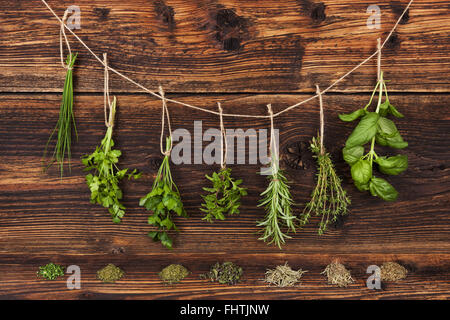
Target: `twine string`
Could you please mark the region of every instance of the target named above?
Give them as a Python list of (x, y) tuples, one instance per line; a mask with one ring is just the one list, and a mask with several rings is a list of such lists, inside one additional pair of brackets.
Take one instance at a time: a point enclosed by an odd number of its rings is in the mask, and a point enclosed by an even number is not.
[(72, 69), (69, 65), (64, 62), (63, 41), (64, 40), (69, 52), (69, 56), (71, 60), (72, 54), (71, 48), (64, 28), (68, 26), (64, 25), (68, 15), (68, 11), (66, 10), (63, 17), (61, 21), (60, 34), (60, 56), (62, 67), (68, 70), (72, 70)]
[[(103, 53), (105, 67), (104, 72), (104, 108), (105, 124), (108, 128), (113, 126), (114, 122), (112, 106), (110, 98), (109, 85), (109, 77), (107, 57), (107, 53)], [(108, 109), (109, 111), (109, 118), (108, 115)]]
[[(103, 61), (93, 51), (79, 36), (68, 27), (48, 4), (45, 0), (41, 0), (41, 1), (55, 17), (60, 22), (61, 26), (66, 28), (97, 61), (114, 73), (148, 93), (160, 99), (164, 99), (161, 95), (149, 89), (122, 73), (110, 67), (105, 66)], [(355, 71), (376, 56), (386, 44), (389, 40), (401, 21), (403, 17), (409, 9), (409, 8), (415, 0), (410, 0), (409, 2), (389, 33), (378, 49), (367, 58), (346, 73), (321, 92), (323, 94), (329, 91)], [(219, 112), (203, 108), (177, 100), (165, 98), (165, 101), (211, 114), (219, 115)], [(282, 114), (300, 106), (318, 97), (317, 94), (308, 98), (293, 105), (287, 107), (277, 113), (273, 114), (273, 118)], [(252, 118), (268, 118), (271, 116), (263, 115), (237, 114), (228, 114), (224, 113), (223, 116), (231, 117)]]
[[(170, 156), (172, 149), (172, 143), (173, 145), (172, 137), (172, 132), (171, 127), (170, 118), (167, 105), (167, 102), (162, 86), (159, 86), (159, 93), (161, 97), (162, 101), (162, 113), (161, 128), (160, 143), (160, 147), (161, 153), (165, 156)], [(167, 124), (169, 132), (170, 141), (170, 145), (168, 149), (165, 150), (163, 142), (164, 134), (165, 123), (165, 119), (167, 119)]]
[(319, 98), (320, 112), (320, 154), (323, 155), (324, 153), (324, 142), (323, 144), (324, 138), (324, 116), (323, 103), (322, 94), (318, 85), (316, 85), (316, 92)]
[[(276, 144), (275, 138), (274, 127), (274, 115), (271, 104), (268, 104), (267, 107), (270, 120), (270, 136), (269, 149), (270, 157), (272, 165), (272, 174), (276, 174), (276, 171), (278, 167), (279, 166), (275, 164), (278, 160), (278, 148)], [(275, 173), (274, 171), (275, 168)]]
[(381, 38), (378, 38), (377, 41), (377, 50), (378, 54), (377, 61), (377, 77), (378, 81), (380, 80), (381, 76), (381, 57), (382, 53), (381, 42)]
[(223, 110), (221, 106), (220, 102), (218, 102), (219, 115), (220, 119), (221, 139), (221, 168), (224, 169), (226, 168), (226, 162), (228, 149), (226, 133), (224, 126), (223, 119)]

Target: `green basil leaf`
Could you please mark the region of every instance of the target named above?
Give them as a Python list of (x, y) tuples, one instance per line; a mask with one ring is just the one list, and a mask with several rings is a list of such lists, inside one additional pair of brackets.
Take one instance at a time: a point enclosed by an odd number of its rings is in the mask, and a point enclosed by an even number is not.
[(362, 184), (355, 181), (354, 182), (355, 185), (359, 191), (368, 191), (369, 189), (369, 183)]
[(369, 182), (372, 176), (372, 169), (369, 160), (364, 160), (360, 159), (356, 163), (355, 162), (351, 168), (351, 174), (354, 181), (361, 185), (365, 184)]
[(387, 157), (380, 157), (376, 159), (375, 158), (375, 162), (379, 165), (380, 172), (391, 175), (397, 175), (402, 172), (406, 170), (408, 166), (408, 159), (406, 155), (396, 155), (396, 156), (385, 158)]
[(373, 177), (370, 182), (369, 188), (371, 193), (373, 196), (377, 196), (381, 198), (386, 201), (394, 201), (398, 198), (398, 193), (392, 185), (388, 183), (385, 179), (374, 177)]
[(402, 118), (405, 116), (397, 110), (393, 105), (389, 103), (389, 112), (394, 116), (398, 118)]
[(408, 146), (408, 143), (404, 141), (399, 132), (398, 132), (391, 137), (385, 137), (387, 146), (398, 149), (402, 149)]
[(398, 131), (397, 127), (393, 121), (384, 117), (380, 117), (380, 118), (377, 124), (377, 132), (381, 134), (385, 138), (394, 136)]
[(350, 165), (352, 165), (356, 162), (363, 156), (364, 152), (364, 147), (362, 146), (357, 146), (350, 148), (344, 147), (342, 151), (344, 160)]
[(350, 148), (356, 146), (360, 145), (360, 146), (365, 144), (371, 140), (375, 135), (377, 131), (377, 123), (379, 119), (379, 114), (374, 112), (370, 112), (365, 115), (358, 124), (352, 133), (349, 137), (346, 142), (346, 147)]
[(349, 114), (339, 114), (339, 117), (342, 121), (349, 122), (353, 121), (359, 118), (360, 117), (365, 115), (366, 111), (363, 109), (359, 109)]

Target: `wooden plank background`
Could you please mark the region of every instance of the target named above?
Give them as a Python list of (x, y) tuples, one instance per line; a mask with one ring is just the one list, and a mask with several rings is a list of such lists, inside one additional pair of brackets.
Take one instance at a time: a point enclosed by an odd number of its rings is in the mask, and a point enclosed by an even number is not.
[[(449, 147), (449, 33), (450, 26), (449, 1), (415, 1), (383, 54), (383, 66), (394, 103), (406, 117), (398, 121), (398, 127), (410, 147), (399, 152), (408, 155), (411, 167), (403, 174), (389, 179), (401, 194), (397, 202), (387, 203), (355, 190), (340, 151), (353, 125), (340, 122), (336, 114), (358, 108), (365, 104), (376, 77), (374, 61), (361, 68), (325, 97), (326, 119), (326, 144), (353, 202), (350, 215), (321, 237), (316, 235), (317, 219), (296, 234), (281, 251), (257, 240), (255, 221), (263, 218), (264, 212), (256, 207), (260, 193), (266, 185), (265, 178), (256, 174), (260, 165), (232, 165), (235, 176), (243, 178), (250, 192), (243, 202), (241, 215), (211, 224), (202, 221), (200, 210), (202, 188), (207, 182), (204, 176), (218, 166), (196, 165), (173, 166), (173, 173), (190, 218), (177, 220), (181, 232), (175, 236), (175, 249), (169, 252), (148, 238), (147, 212), (138, 206), (138, 199), (149, 191), (160, 160), (159, 141), (161, 103), (113, 75), (110, 85), (119, 102), (115, 140), (122, 151), (121, 166), (140, 169), (144, 174), (141, 180), (123, 183), (127, 213), (121, 225), (113, 225), (104, 209), (90, 203), (79, 158), (94, 149), (104, 134), (102, 83), (103, 71), (95, 60), (70, 37), (72, 46), (80, 55), (75, 72), (75, 109), (80, 141), (74, 145), (73, 171), (61, 181), (55, 168), (44, 175), (40, 162), (45, 143), (57, 119), (64, 74), (59, 62), (58, 24), (39, 0), (23, 1), (0, 1), (0, 226), (0, 298), (142, 299), (146, 298), (291, 299), (331, 298), (448, 298), (450, 290)], [(408, 1), (384, 1), (380, 3), (382, 21), (381, 30), (368, 30), (366, 24), (368, 2), (353, 1), (205, 1), (167, 0), (94, 1), (79, 0), (83, 28), (76, 31), (97, 54), (107, 51), (111, 66), (128, 74), (151, 89), (162, 83), (171, 98), (213, 109), (219, 100), (227, 113), (266, 114), (266, 103), (272, 103), (276, 111), (309, 97), (316, 82), (324, 88), (374, 51), (377, 37), (386, 36)], [(274, 120), (280, 131), (282, 163), (292, 183), (292, 191), (300, 213), (314, 186), (315, 164), (306, 146), (318, 128), (318, 101), (312, 101)], [(411, 271), (403, 282), (385, 284), (382, 291), (367, 290), (365, 283), (367, 266), (397, 260)], [(67, 291), (64, 280), (45, 282), (35, 278), (37, 267), (51, 261), (67, 265), (78, 264), (82, 271), (82, 290)], [(206, 283), (198, 278), (214, 261), (232, 260), (244, 267), (245, 281), (235, 287)], [(300, 287), (286, 289), (268, 288), (262, 281), (265, 269), (285, 262), (308, 271)], [(174, 128), (184, 128), (193, 133), (193, 121), (202, 120), (204, 130), (218, 127), (218, 120), (208, 114), (169, 104)], [(348, 266), (357, 281), (349, 287), (340, 289), (327, 284), (320, 271), (335, 258)], [(186, 265), (192, 273), (182, 284), (164, 287), (156, 275), (165, 265), (176, 262)], [(111, 261), (125, 269), (126, 277), (116, 285), (104, 285), (95, 280), (95, 271)], [(267, 129), (268, 120), (225, 118), (226, 128)], [(72, 1), (48, 1), (60, 15)]]

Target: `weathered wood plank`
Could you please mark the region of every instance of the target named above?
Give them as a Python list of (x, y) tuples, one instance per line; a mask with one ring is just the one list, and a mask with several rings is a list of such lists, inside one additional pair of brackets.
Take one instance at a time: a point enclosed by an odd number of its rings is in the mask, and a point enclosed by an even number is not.
[[(111, 65), (154, 90), (160, 83), (170, 92), (312, 92), (316, 82), (325, 88), (376, 50), (376, 38), (386, 36), (407, 4), (406, 0), (377, 2), (381, 9), (381, 29), (368, 29), (366, 8), (373, 2), (327, 0), (322, 2), (308, 0), (250, 1), (204, 1), (164, 0), (98, 1), (80, 0), (76, 2), (81, 8), (81, 30), (75, 30), (98, 55), (108, 52)], [(0, 18), (2, 22), (0, 26), (0, 92), (60, 92), (64, 73), (59, 61), (59, 27), (56, 20), (39, 0), (22, 1), (0, 0)], [(394, 80), (390, 88), (394, 91), (449, 92), (450, 42), (448, 35), (450, 28), (449, 1), (436, 1), (416, 0), (383, 53), (383, 68), (388, 79)], [(100, 92), (102, 88), (102, 68), (71, 36), (72, 48), (80, 53), (76, 71), (76, 91)], [(375, 78), (375, 60), (335, 87), (336, 91), (357, 92), (370, 90)], [(137, 88), (113, 75), (111, 87), (116, 92), (139, 92)], [(61, 16), (66, 8), (74, 3), (70, 1), (48, 1)]]
[[(397, 254), (393, 255), (371, 254), (259, 254), (156, 254), (144, 256), (120, 254), (72, 255), (49, 256), (45, 255), (2, 255), (0, 259), (0, 299), (227, 299), (416, 299), (448, 299), (450, 290), (450, 256), (431, 254)], [(369, 265), (380, 265), (388, 261), (397, 261), (408, 269), (407, 279), (396, 282), (383, 282), (381, 290), (371, 290), (367, 288), (366, 281), (369, 275), (366, 271)], [(35, 278), (38, 266), (46, 264), (51, 260), (64, 266), (77, 265), (81, 268), (81, 290), (68, 290), (66, 286), (67, 276), (55, 281), (46, 281)], [(266, 268), (272, 268), (287, 261), (294, 268), (301, 268), (308, 271), (302, 278), (300, 286), (289, 288), (269, 287), (262, 281)], [(210, 266), (217, 261), (233, 261), (243, 267), (244, 272), (243, 281), (235, 286), (222, 285), (199, 279), (199, 275), (208, 271)], [(349, 269), (356, 282), (345, 288), (340, 288), (327, 284), (326, 278), (320, 274), (328, 263), (336, 258)], [(170, 286), (161, 283), (157, 273), (169, 263), (182, 263), (191, 271), (190, 275), (179, 284)], [(108, 263), (113, 263), (121, 267), (125, 272), (124, 278), (115, 284), (103, 284), (96, 279), (96, 271)]]
[[(131, 255), (149, 255), (168, 252), (158, 244), (152, 243), (146, 234), (150, 229), (146, 222), (147, 212), (138, 206), (138, 199), (149, 191), (156, 169), (154, 162), (159, 159), (160, 102), (145, 95), (118, 95), (118, 117), (115, 138), (123, 154), (121, 166), (140, 169), (144, 174), (143, 179), (124, 183), (125, 203), (128, 209), (122, 225), (114, 225), (103, 208), (89, 203), (89, 192), (84, 181), (80, 160), (80, 155), (92, 152), (104, 134), (102, 95), (77, 95), (75, 108), (80, 141), (73, 146), (74, 161), (72, 174), (60, 181), (55, 167), (47, 174), (42, 174), (40, 161), (46, 141), (57, 118), (59, 95), (2, 95), (0, 101), (0, 253), (4, 255), (35, 254), (59, 255), (64, 254), (88, 255), (113, 252), (122, 250)], [(450, 124), (448, 117), (448, 95), (393, 95), (391, 99), (406, 116), (398, 121), (398, 128), (410, 146), (399, 152), (409, 155), (410, 167), (403, 175), (388, 178), (400, 193), (399, 201), (392, 203), (386, 203), (367, 194), (358, 192), (351, 184), (348, 167), (342, 160), (340, 150), (353, 125), (338, 122), (337, 113), (356, 109), (367, 101), (368, 95), (327, 95), (325, 99), (326, 117), (326, 145), (335, 159), (337, 170), (352, 198), (351, 214), (345, 219), (345, 223), (321, 237), (317, 236), (317, 219), (289, 240), (282, 252), (291, 254), (318, 253), (379, 253), (388, 254), (425, 253), (448, 254), (450, 249), (449, 196), (450, 186), (448, 162), (450, 158), (448, 143)], [(191, 218), (175, 220), (182, 231), (176, 236), (174, 253), (276, 253), (278, 249), (258, 241), (256, 221), (264, 216), (263, 210), (256, 207), (259, 197), (266, 184), (265, 178), (256, 174), (261, 165), (232, 165), (235, 176), (243, 178), (250, 195), (244, 199), (240, 216), (212, 224), (200, 220), (202, 216), (198, 209), (201, 203), (200, 195), (206, 182), (205, 175), (218, 167), (205, 165), (173, 165), (174, 175)], [(305, 148), (307, 142), (318, 130), (318, 108), (315, 102), (276, 118), (275, 125), (280, 128), (283, 165), (293, 183), (292, 191), (300, 213), (313, 187), (314, 163), (309, 152)], [(306, 97), (301, 95), (257, 96), (238, 95), (212, 96), (179, 96), (179, 100), (215, 108), (215, 101), (221, 101), (226, 112), (237, 112), (244, 109), (253, 114), (265, 114), (265, 103), (272, 102), (275, 110)], [(184, 128), (193, 133), (193, 120), (203, 120), (203, 131), (210, 127), (218, 128), (218, 119), (200, 112), (170, 105), (173, 129)], [(268, 127), (268, 121), (225, 118), (226, 128), (260, 129)], [(296, 169), (294, 165), (301, 161), (305, 167)], [(300, 144), (303, 150), (296, 152), (294, 147)], [(287, 147), (295, 154), (287, 154)]]

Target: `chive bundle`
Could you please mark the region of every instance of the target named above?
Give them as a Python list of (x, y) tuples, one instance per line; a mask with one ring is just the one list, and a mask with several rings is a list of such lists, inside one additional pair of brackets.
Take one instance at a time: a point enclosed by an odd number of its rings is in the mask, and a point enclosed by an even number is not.
[[(76, 52), (75, 54), (69, 54), (66, 61), (67, 66), (67, 70), (60, 108), (59, 119), (47, 142), (44, 152), (44, 172), (56, 162), (59, 166), (61, 177), (63, 176), (64, 164), (65, 157), (67, 157), (69, 165), (69, 171), (70, 169), (71, 150), (72, 134), (72, 122), (76, 137), (78, 138), (77, 134), (73, 109), (73, 67), (77, 56)], [(57, 139), (53, 153), (50, 160), (46, 163), (45, 162), (48, 147), (52, 139), (57, 131)]]

